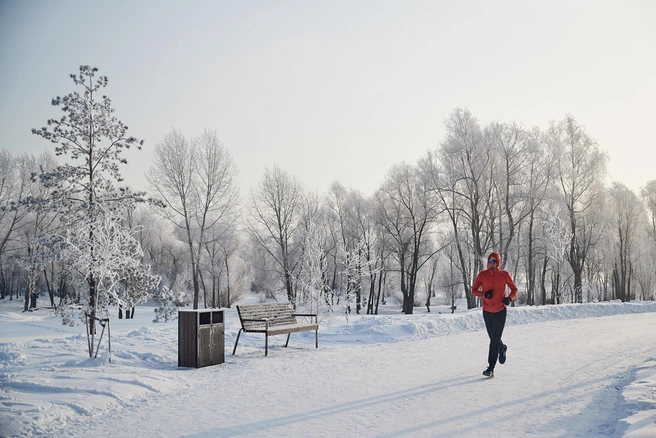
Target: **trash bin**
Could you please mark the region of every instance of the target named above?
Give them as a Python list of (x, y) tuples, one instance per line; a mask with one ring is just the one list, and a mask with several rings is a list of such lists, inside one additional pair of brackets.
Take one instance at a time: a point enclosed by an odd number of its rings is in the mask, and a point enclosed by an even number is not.
[(193, 367), (197, 368), (224, 363), (224, 311), (220, 309), (202, 309), (193, 310), (181, 309), (178, 313), (178, 367)]

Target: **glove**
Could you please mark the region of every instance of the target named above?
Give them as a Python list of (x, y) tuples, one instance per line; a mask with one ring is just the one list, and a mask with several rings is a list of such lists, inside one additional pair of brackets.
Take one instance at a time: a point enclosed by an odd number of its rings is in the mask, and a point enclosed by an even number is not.
[(506, 306), (510, 305), (511, 301), (511, 299), (507, 296), (503, 298), (502, 301)]
[(484, 292), (484, 297), (488, 299), (491, 299), (493, 295), (493, 290), (491, 289), (489, 290)]

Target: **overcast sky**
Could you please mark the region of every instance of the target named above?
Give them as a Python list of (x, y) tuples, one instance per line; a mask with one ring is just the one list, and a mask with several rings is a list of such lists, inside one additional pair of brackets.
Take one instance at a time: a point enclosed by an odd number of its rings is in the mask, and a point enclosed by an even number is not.
[(144, 151), (129, 153), (130, 166), (123, 172), (131, 186), (142, 186), (153, 148), (174, 127), (190, 138), (209, 128), (215, 130), (238, 164), (242, 194), (261, 180), (265, 166), (280, 165), (310, 187), (325, 191), (333, 180), (371, 195), (392, 165), (404, 162), (412, 163), (444, 140), (444, 120), (456, 108), (468, 108), (483, 126), (494, 121), (517, 122), (546, 129), (549, 122), (571, 114), (610, 156), (609, 177), (636, 190), (655, 177), (656, 140), (653, 131), (656, 118), (656, 2), (650, 0), (584, 1), (358, 1), (186, 1), (0, 0), (0, 147), (15, 153), (53, 151), (53, 145), (29, 132), (62, 113), (49, 102), (76, 89), (68, 74), (77, 72), (80, 64), (93, 65), (110, 78), (106, 91), (130, 134), (145, 140)]

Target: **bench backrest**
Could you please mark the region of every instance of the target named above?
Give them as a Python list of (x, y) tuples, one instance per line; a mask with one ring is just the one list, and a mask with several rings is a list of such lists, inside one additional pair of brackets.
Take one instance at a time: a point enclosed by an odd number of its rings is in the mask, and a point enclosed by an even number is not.
[(245, 331), (263, 329), (266, 327), (264, 322), (243, 321), (250, 319), (267, 319), (269, 323), (269, 327), (273, 327), (281, 325), (297, 324), (296, 316), (293, 316), (294, 310), (292, 304), (288, 302), (282, 302), (278, 303), (246, 304), (237, 306), (239, 316), (242, 327)]

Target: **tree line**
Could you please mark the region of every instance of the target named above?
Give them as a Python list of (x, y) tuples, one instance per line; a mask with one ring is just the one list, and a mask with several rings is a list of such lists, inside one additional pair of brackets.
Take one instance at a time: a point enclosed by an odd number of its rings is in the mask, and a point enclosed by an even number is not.
[(323, 194), (309, 189), (290, 172), (276, 165), (266, 168), (258, 185), (241, 195), (235, 179), (238, 171), (230, 152), (211, 128), (194, 137), (175, 130), (162, 134), (146, 171), (148, 186), (137, 192), (121, 186), (122, 151), (130, 147), (140, 148), (144, 142), (127, 134), (128, 127), (116, 118), (109, 97), (100, 93), (109, 80), (87, 65), (76, 75), (70, 75), (80, 91), (52, 101), (65, 115), (32, 132), (55, 144), (54, 153), (13, 155), (4, 149), (0, 153), (0, 298), (24, 298), (26, 311), (37, 306), (38, 297), (48, 296), (49, 305), (60, 310), (66, 322), (72, 322), (75, 309), (85, 309), (93, 316), (115, 306), (129, 318), (136, 304), (152, 298), (159, 304), (157, 319), (174, 318), (177, 306), (230, 307), (251, 290), (264, 299), (289, 300), (299, 308), (331, 313), (377, 313), (379, 305), (390, 300), (408, 315), (439, 294), (455, 309), (456, 300), (465, 297), (469, 309), (480, 305), (470, 291), (474, 276), (483, 268), (487, 253), (494, 250), (502, 254), (502, 267), (511, 273), (520, 287), (517, 302), (529, 305), (639, 299), (652, 300), (656, 261), (656, 181), (651, 181), (637, 193), (618, 182), (607, 184), (606, 169), (608, 158), (580, 124), (569, 114), (544, 130), (515, 123), (493, 122), (483, 127), (467, 109), (456, 109), (444, 120), (445, 134), (438, 146), (413, 163), (399, 163), (391, 168), (372, 196), (334, 182)]

